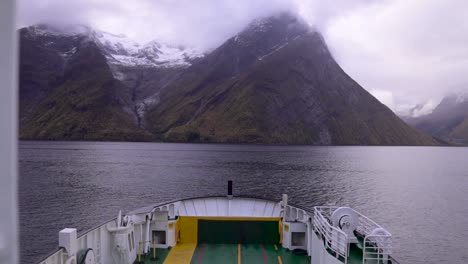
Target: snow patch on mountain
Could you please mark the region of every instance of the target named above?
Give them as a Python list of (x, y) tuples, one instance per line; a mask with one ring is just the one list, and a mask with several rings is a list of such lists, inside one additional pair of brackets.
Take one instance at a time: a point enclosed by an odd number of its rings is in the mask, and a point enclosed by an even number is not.
[(137, 66), (160, 67), (164, 67), (168, 68), (173, 67), (185, 67), (190, 66), (193, 59), (203, 57), (203, 53), (193, 48), (178, 47), (153, 41), (141, 47), (137, 45), (131, 45), (129, 41), (125, 44), (128, 46), (129, 44), (131, 48), (125, 49), (121, 48), (125, 45), (118, 43), (113, 43), (107, 40), (108, 45), (111, 45), (112, 49), (109, 49), (108, 59), (111, 63), (118, 64), (125, 66)]
[[(98, 30), (82, 25), (53, 26), (48, 24), (39, 24), (28, 28), (30, 33), (35, 37), (49, 36), (58, 37), (74, 37), (85, 36), (91, 41), (95, 42), (104, 52), (109, 64), (127, 66), (131, 67), (135, 66), (156, 67), (185, 67), (190, 66), (193, 60), (205, 56), (202, 52), (194, 48), (177, 46), (153, 41), (143, 45), (121, 34), (120, 35)], [(72, 55), (77, 49), (62, 55), (65, 56)], [(54, 44), (52, 39), (50, 45)]]
[(468, 93), (459, 93), (458, 95), (457, 93), (456, 103), (464, 103), (464, 102), (468, 101)]
[(78, 48), (74, 47), (72, 49), (61, 54), (60, 55), (65, 58), (69, 58), (73, 56), (76, 53), (77, 49)]
[(262, 17), (254, 20), (241, 32), (233, 37), (233, 42), (240, 47), (250, 47), (254, 46), (257, 59), (261, 61), (282, 49), (298, 39), (302, 36), (311, 31), (311, 27), (303, 21), (299, 19), (294, 15), (282, 12), (270, 17)]
[(123, 35), (116, 35), (111, 33), (100, 31), (94, 31), (92, 35), (94, 39), (106, 49), (109, 53), (119, 55), (125, 55), (136, 54), (140, 48), (140, 44), (139, 44)]
[(164, 63), (179, 65), (190, 65), (189, 61), (195, 58), (198, 58), (203, 57), (202, 53), (192, 48), (176, 47), (168, 45), (162, 45), (159, 50), (161, 51), (159, 58), (159, 62)]
[(249, 31), (262, 32), (266, 32), (272, 25), (272, 21), (269, 19), (261, 18), (257, 18), (251, 22), (248, 26), (246, 30)]
[(289, 44), (289, 42), (286, 42), (286, 43), (279, 45), (274, 46), (272, 51), (258, 58), (258, 60), (262, 60), (267, 57), (278, 51), (283, 48)]
[(115, 35), (110, 33), (99, 31), (95, 31), (94, 37), (106, 52), (106, 56), (111, 64), (119, 64), (125, 66), (167, 67), (176, 67), (191, 66), (191, 60), (203, 56), (203, 53), (192, 48), (177, 47), (155, 41), (152, 41), (144, 45), (142, 45), (128, 38), (124, 35)]

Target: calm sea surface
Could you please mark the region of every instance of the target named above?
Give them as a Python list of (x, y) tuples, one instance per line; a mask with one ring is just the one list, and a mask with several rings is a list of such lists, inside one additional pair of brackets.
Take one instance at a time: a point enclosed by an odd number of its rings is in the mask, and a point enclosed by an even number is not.
[(316, 205), (346, 205), (357, 209), (388, 229), (394, 236), (394, 256), (403, 263), (447, 263), (454, 264), (468, 263), (468, 148), (432, 147), (326, 147), (292, 146), (206, 145), (190, 144), (69, 142), (20, 142), (19, 165), (20, 174), (19, 187), (21, 242), (21, 263), (34, 263), (58, 247), (58, 230), (67, 227), (76, 227), (82, 232), (116, 216), (119, 209), (127, 211), (155, 203), (176, 199), (207, 195), (226, 195), (227, 180), (232, 179), (234, 183), (234, 195), (248, 195), (280, 200), (282, 192), (289, 194), (291, 203), (310, 208)]

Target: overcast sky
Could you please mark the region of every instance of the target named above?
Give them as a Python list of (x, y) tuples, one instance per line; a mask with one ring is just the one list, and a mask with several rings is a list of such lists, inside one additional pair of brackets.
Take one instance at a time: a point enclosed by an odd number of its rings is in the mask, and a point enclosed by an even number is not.
[(468, 91), (468, 1), (464, 0), (336, 0), (332, 1), (316, 0), (136, 0), (128, 1), (106, 0), (18, 0), (18, 27), (43, 22), (65, 24), (84, 24), (113, 33), (122, 33), (140, 42), (145, 42), (155, 39), (176, 44), (189, 45), (208, 50), (215, 47), (240, 30), (255, 17), (264, 16), (283, 10), (290, 10), (299, 14), (322, 32), (335, 58), (347, 73), (381, 101), (399, 114), (418, 104), (424, 106), (418, 114), (430, 111), (446, 93)]

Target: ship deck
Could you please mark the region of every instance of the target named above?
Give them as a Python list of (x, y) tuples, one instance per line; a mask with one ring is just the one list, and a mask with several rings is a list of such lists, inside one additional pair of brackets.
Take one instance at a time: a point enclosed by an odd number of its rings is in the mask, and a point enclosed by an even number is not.
[[(150, 254), (141, 258), (142, 263), (151, 264), (214, 264), (218, 263), (227, 264), (254, 263), (279, 264), (310, 264), (310, 257), (302, 255), (294, 255), (291, 251), (281, 247), (281, 245), (271, 244), (210, 244), (205, 243), (201, 244), (179, 244), (171, 249), (164, 249), (158, 248), (156, 251), (157, 260), (153, 260), (153, 252), (152, 248)], [(348, 259), (349, 264), (362, 264), (362, 251), (355, 246), (351, 246), (350, 255)], [(388, 263), (394, 263), (391, 259)], [(139, 263), (138, 258), (135, 263)], [(371, 263), (377, 263), (376, 261)]]
[(147, 256), (141, 259), (144, 263), (157, 264), (161, 263), (168, 264), (210, 264), (221, 263), (232, 264), (249, 263), (288, 264), (307, 264), (311, 262), (308, 256), (295, 255), (289, 250), (283, 248), (279, 245), (271, 244), (210, 244), (205, 243), (201, 244), (179, 244), (171, 249), (157, 249), (156, 253), (157, 259), (156, 261), (151, 260), (153, 256), (153, 251)]

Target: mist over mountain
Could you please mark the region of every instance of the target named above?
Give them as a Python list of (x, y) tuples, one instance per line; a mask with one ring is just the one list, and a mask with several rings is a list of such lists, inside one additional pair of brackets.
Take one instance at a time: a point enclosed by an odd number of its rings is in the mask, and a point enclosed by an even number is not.
[(420, 133), (400, 120), (395, 114), (366, 91), (343, 71), (331, 55), (321, 34), (296, 17), (287, 12), (256, 20), (209, 54), (202, 54), (190, 48), (176, 47), (153, 41), (145, 45), (139, 45), (124, 37), (81, 26), (57, 29), (46, 25), (31, 26), (20, 30), (21, 48), (20, 85), (20, 138), (30, 139), (155, 140), (185, 142), (269, 143), (282, 144), (361, 144), (408, 145), (437, 144), (430, 136)]
[(452, 94), (445, 97), (435, 109), (429, 114), (417, 117), (402, 117), (406, 122), (423, 131), (453, 144), (468, 144), (468, 97), (463, 94)]

